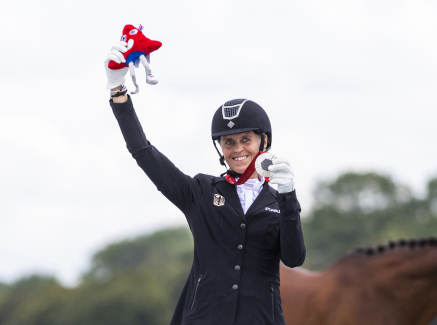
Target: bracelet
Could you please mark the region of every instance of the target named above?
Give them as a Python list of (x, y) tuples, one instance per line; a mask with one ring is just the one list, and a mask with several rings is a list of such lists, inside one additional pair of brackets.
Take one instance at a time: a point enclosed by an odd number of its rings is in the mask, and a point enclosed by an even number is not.
[(112, 98), (117, 97), (124, 95), (128, 91), (125, 85), (123, 83), (122, 88), (123, 89), (112, 91), (111, 89), (110, 93), (110, 97)]

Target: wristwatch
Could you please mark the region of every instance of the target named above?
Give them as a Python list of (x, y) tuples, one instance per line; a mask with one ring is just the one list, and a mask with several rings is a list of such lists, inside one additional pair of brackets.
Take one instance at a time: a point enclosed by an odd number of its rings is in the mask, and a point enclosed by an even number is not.
[(121, 96), (125, 94), (128, 90), (124, 84), (121, 84), (123, 85), (119, 85), (123, 88), (116, 90), (111, 90), (110, 93), (110, 97), (112, 98)]

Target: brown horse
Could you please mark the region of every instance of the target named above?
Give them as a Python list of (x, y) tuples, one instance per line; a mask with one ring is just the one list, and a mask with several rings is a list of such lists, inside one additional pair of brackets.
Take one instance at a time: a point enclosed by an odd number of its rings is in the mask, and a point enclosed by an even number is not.
[(427, 239), (391, 242), (386, 246), (379, 246), (374, 249), (359, 249), (341, 259), (323, 272), (313, 272), (301, 268), (293, 269), (281, 265), (281, 287), (282, 305), (287, 325), (428, 325), (437, 315), (437, 238)]

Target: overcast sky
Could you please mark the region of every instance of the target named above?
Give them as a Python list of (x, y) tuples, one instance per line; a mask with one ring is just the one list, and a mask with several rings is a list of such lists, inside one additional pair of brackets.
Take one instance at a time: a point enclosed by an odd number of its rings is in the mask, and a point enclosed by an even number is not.
[[(93, 1), (6, 0), (2, 2), (0, 68), (1, 109), (0, 116), (0, 280), (9, 282), (34, 271), (55, 275), (65, 284), (74, 285), (89, 263), (91, 256), (108, 243), (174, 225), (186, 224), (184, 216), (158, 192), (129, 154), (109, 105), (103, 62), (113, 43), (119, 40), (124, 24), (143, 25), (145, 36), (163, 42), (163, 47), (151, 55), (151, 69), (160, 82), (155, 86), (146, 85), (144, 71), (138, 71), (140, 93), (133, 96), (134, 104), (149, 140), (188, 175), (203, 173), (217, 175), (223, 171), (210, 138), (210, 124), (214, 112), (225, 101), (236, 98), (249, 98), (260, 104), (269, 114), (273, 129), (273, 154), (290, 159), (294, 169), (298, 197), (305, 215), (311, 205), (311, 192), (318, 180), (334, 178), (343, 171), (376, 171), (392, 175), (395, 180), (410, 185), (418, 196), (423, 194), (426, 180), (437, 175), (436, 154), (437, 124), (437, 4), (434, 0), (388, 1), (289, 1), (228, 0), (216, 1)], [(134, 89), (129, 77), (126, 86)]]

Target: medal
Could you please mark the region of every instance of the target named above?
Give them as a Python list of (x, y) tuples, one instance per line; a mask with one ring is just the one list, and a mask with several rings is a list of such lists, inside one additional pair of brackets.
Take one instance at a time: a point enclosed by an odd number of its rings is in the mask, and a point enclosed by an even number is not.
[(268, 170), (269, 166), (273, 164), (273, 160), (277, 158), (276, 156), (268, 152), (265, 152), (258, 156), (258, 157), (255, 162), (255, 168), (259, 175), (261, 175), (265, 177), (267, 182), (269, 177), (273, 176), (276, 172), (277, 171), (272, 171)]

